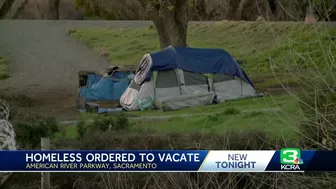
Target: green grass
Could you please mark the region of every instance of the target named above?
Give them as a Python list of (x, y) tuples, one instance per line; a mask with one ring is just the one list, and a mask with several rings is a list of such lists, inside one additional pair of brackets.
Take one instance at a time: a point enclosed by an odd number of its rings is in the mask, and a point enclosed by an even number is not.
[[(259, 80), (259, 78), (266, 78), (266, 82), (256, 83), (258, 87), (276, 86), (278, 83), (273, 76), (272, 70), (281, 75), (284, 75), (284, 69), (289, 67), (298, 70), (317, 66), (322, 67), (331, 67), (332, 59), (336, 54), (336, 27), (331, 28), (321, 25), (316, 26), (299, 23), (235, 22), (219, 22), (215, 24), (190, 25), (188, 32), (188, 45), (192, 47), (213, 48), (221, 48), (226, 50), (230, 53), (240, 62), (247, 73), (254, 80)], [(90, 28), (92, 29), (77, 30), (70, 35), (92, 48), (100, 54), (109, 54), (110, 61), (118, 64), (133, 65), (137, 65), (144, 54), (148, 52), (152, 52), (159, 49), (159, 44), (155, 28), (137, 29), (108, 29)], [(283, 79), (286, 82), (295, 82), (295, 78), (287, 77)]]
[(204, 132), (209, 132), (222, 133), (230, 131), (236, 132), (253, 131), (262, 131), (268, 133), (272, 137), (278, 138), (285, 136), (286, 139), (292, 141), (297, 140), (299, 135), (294, 131), (297, 129), (296, 116), (290, 115), (287, 111), (286, 113), (282, 112), (278, 113), (271, 112), (253, 111), (255, 112), (243, 113), (230, 114), (228, 115), (223, 113), (219, 114), (205, 116), (201, 116), (185, 118), (178, 117), (167, 120), (157, 121), (140, 121), (133, 123), (133, 128), (136, 129), (146, 128), (158, 132), (176, 132), (181, 133)]
[(0, 56), (0, 80), (3, 79), (5, 79), (9, 77), (8, 70), (9, 62), (7, 58), (3, 57)]
[[(291, 102), (295, 100), (293, 98), (287, 95), (280, 95), (278, 96), (268, 96), (255, 98), (251, 98), (235, 100), (227, 101), (219, 104), (204, 106), (199, 106), (187, 108), (181, 110), (164, 112), (157, 110), (148, 110), (140, 111), (126, 112), (126, 115), (130, 117), (147, 116), (159, 116), (170, 115), (191, 114), (214, 113), (221, 113), (233, 108), (240, 111), (249, 110), (247, 111), (269, 108), (281, 108), (290, 104), (292, 105), (296, 104)], [(91, 120), (95, 118), (99, 114), (93, 113), (82, 113), (78, 116), (80, 120)]]
[[(276, 138), (283, 137), (290, 141), (294, 141), (298, 140), (298, 135), (296, 131), (298, 127), (297, 116), (294, 107), (285, 108), (278, 112), (253, 111), (245, 113), (237, 111), (232, 112), (228, 111), (211, 115), (204, 115), (189, 117), (177, 117), (166, 120), (130, 120), (131, 128), (129, 132), (138, 132), (138, 130), (147, 129), (154, 131), (157, 133), (165, 133), (174, 132), (188, 134), (198, 132), (208, 133), (206, 132), (224, 133), (230, 131), (236, 132), (253, 131), (262, 131), (268, 133), (272, 137)], [(68, 138), (73, 138), (77, 137), (76, 125), (65, 125), (61, 127), (61, 132), (55, 137), (60, 136)]]
[(204, 106), (193, 107), (184, 109), (177, 111), (162, 112), (160, 111), (154, 110), (136, 111), (127, 113), (130, 115), (139, 116), (153, 116), (166, 115), (185, 114), (208, 113), (212, 112), (217, 113), (226, 111), (226, 110), (234, 108), (241, 111), (248, 110), (252, 110), (268, 108), (281, 107), (284, 105), (289, 104), (287, 103), (293, 100), (287, 95), (282, 95), (280, 96), (274, 96), (255, 98), (242, 99), (238, 100), (227, 101), (223, 103), (214, 105)]
[[(298, 125), (297, 104), (294, 99), (286, 95), (282, 96), (268, 97), (229, 101), (222, 104), (189, 108), (178, 111), (166, 112), (160, 112), (155, 110), (131, 112), (125, 114), (131, 116), (153, 116), (174, 115), (204, 113), (208, 113), (212, 112), (215, 114), (207, 115), (200, 115), (189, 117), (176, 117), (160, 120), (136, 120), (130, 119), (131, 128), (129, 132), (136, 132), (140, 129), (149, 129), (159, 133), (174, 132), (184, 133), (203, 132), (211, 132), (222, 133), (230, 131), (241, 132), (248, 130), (263, 131), (270, 134), (270, 136), (278, 138), (283, 136), (288, 140), (294, 141), (298, 139), (298, 136), (296, 130)], [(58, 136), (68, 137), (73, 138), (77, 136), (76, 125), (63, 125), (60, 133)], [(98, 114), (83, 113), (80, 117), (81, 120), (93, 120)], [(279, 108), (279, 111), (263, 111), (257, 109), (263, 109), (265, 108)], [(244, 110), (251, 110), (245, 113)]]
[(78, 136), (77, 131), (76, 125), (66, 124), (62, 124), (64, 125), (60, 125), (60, 131), (53, 137), (57, 138), (61, 138), (59, 137), (66, 138), (76, 138)]

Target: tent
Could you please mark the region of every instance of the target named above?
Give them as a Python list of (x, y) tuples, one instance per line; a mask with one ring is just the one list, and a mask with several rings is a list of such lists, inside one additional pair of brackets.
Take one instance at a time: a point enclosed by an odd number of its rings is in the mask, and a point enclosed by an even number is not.
[(91, 106), (94, 104), (98, 109), (104, 107), (112, 108), (118, 105), (120, 98), (127, 88), (130, 83), (133, 74), (136, 69), (128, 68), (121, 68), (117, 66), (113, 66), (101, 73), (99, 73), (88, 71), (79, 71), (79, 82), (78, 101), (77, 105), (80, 110), (83, 110), (87, 108), (87, 106)]
[(254, 85), (243, 70), (231, 55), (227, 52), (221, 49), (207, 49), (184, 47), (173, 47), (171, 46), (160, 51), (144, 55), (136, 71), (135, 76), (126, 90), (120, 98), (120, 103), (123, 108), (130, 111), (155, 107), (165, 111), (174, 110), (193, 106), (210, 104), (227, 100), (256, 96)]

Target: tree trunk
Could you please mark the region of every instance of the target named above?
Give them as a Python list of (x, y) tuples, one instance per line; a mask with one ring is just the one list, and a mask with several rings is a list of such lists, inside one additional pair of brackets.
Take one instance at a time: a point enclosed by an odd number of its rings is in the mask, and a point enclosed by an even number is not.
[(56, 11), (55, 9), (56, 13), (56, 19), (59, 20), (60, 16), (60, 12), (59, 14), (60, 10), (59, 11), (60, 5), (59, 7), (60, 3), (60, 0), (55, 0), (55, 4), (54, 2), (55, 6)]
[(162, 18), (157, 17), (153, 19), (154, 24), (157, 30), (158, 35), (160, 44), (160, 48), (162, 49), (167, 47), (171, 44), (169, 32), (166, 28), (165, 22), (166, 21)]
[(317, 22), (317, 20), (316, 16), (314, 12), (314, 5), (313, 3), (309, 3), (306, 8), (306, 12), (305, 21), (307, 23), (313, 23)]
[(242, 15), (244, 7), (246, 0), (240, 0), (236, 13), (236, 19), (237, 21), (242, 20)]
[(188, 17), (188, 0), (163, 0), (160, 4), (156, 4), (152, 13), (152, 19), (157, 30), (160, 42), (160, 47), (161, 49), (165, 48), (169, 46), (186, 46), (187, 39)]
[(0, 0), (0, 19), (4, 18), (10, 10), (12, 6), (15, 1), (16, 0)]
[(46, 0), (46, 10), (45, 8), (44, 13), (45, 19), (50, 20), (58, 20), (59, 18), (59, 0)]
[(16, 0), (12, 5), (10, 10), (9, 10), (4, 18), (5, 19), (16, 19), (20, 14), (28, 3), (29, 0)]
[(278, 6), (277, 2), (278, 4), (277, 0), (268, 0), (268, 4), (271, 11), (273, 15), (276, 15), (277, 11), (277, 4)]

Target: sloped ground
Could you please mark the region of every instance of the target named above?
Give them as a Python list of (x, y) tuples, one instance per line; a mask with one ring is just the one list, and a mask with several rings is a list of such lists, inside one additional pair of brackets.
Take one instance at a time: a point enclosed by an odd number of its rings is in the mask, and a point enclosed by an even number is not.
[[(267, 88), (279, 85), (273, 75), (283, 76), (290, 68), (292, 73), (299, 72), (307, 68), (324, 67), (331, 67), (332, 63), (329, 59), (333, 57), (336, 50), (334, 45), (335, 39), (336, 29), (333, 24), (326, 24), (322, 22), (315, 25), (309, 25), (298, 22), (251, 22), (224, 21), (210, 24), (201, 24), (191, 25), (188, 29), (188, 45), (192, 47), (201, 48), (216, 48), (225, 49), (237, 59), (255, 84), (258, 84), (258, 88)], [(111, 29), (91, 28), (89, 29), (78, 29), (70, 35), (87, 45), (100, 54), (108, 54), (111, 61), (123, 64), (133, 64), (143, 57), (144, 52), (150, 52), (158, 50), (159, 46), (155, 28), (123, 29)], [(296, 78), (290, 78), (291, 74), (287, 73), (286, 80), (291, 80)], [(262, 83), (266, 78), (267, 82)], [(118, 39), (118, 43), (114, 42)]]
[[(188, 45), (192, 47), (205, 48), (216, 48), (225, 49), (236, 58), (250, 77), (257, 88), (258, 92), (265, 92), (275, 95), (286, 93), (288, 89), (294, 91), (300, 90), (297, 86), (298, 81), (308, 75), (316, 75), (316, 68), (327, 69), (333, 69), (333, 60), (335, 55), (336, 49), (334, 44), (336, 31), (335, 25), (331, 23), (320, 22), (316, 24), (306, 24), (302, 22), (269, 22), (221, 21), (216, 23), (204, 24), (190, 24), (188, 30)], [(122, 64), (133, 64), (138, 62), (142, 57), (145, 52), (150, 52), (158, 50), (159, 46), (155, 28), (149, 28), (125, 29), (104, 29), (100, 28), (78, 29), (71, 33), (72, 36), (90, 47), (98, 54), (109, 55), (110, 61)], [(118, 43), (114, 43), (117, 39)]]

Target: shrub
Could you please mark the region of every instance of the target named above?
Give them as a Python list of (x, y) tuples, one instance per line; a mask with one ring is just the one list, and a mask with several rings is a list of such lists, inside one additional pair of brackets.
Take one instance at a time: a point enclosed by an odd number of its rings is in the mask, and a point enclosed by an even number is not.
[(85, 121), (81, 120), (77, 122), (76, 129), (78, 135), (77, 135), (80, 140), (87, 132), (87, 126), (85, 125), (86, 123)]
[(15, 120), (13, 123), (14, 128), (16, 135), (16, 140), (20, 148), (26, 148), (31, 149), (39, 148), (40, 146), (40, 141), (41, 137), (51, 137), (59, 131), (58, 123), (54, 117), (45, 117), (33, 114), (30, 114), (22, 116), (20, 120)]
[(265, 113), (261, 111), (250, 111), (252, 112), (248, 112), (242, 117), (246, 118), (251, 117), (256, 117), (261, 116)]
[[(215, 189), (225, 187), (234, 189), (247, 188), (288, 188), (289, 185), (292, 188), (322, 188), (329, 189), (333, 188), (336, 183), (335, 175), (324, 173), (304, 174), (290, 174), (272, 173), (267, 174), (259, 173), (51, 173), (51, 183), (54, 188), (95, 189), (130, 188), (161, 188), (165, 189), (176, 188), (204, 188)], [(130, 133), (125, 131), (108, 131), (104, 133), (95, 133), (88, 137), (83, 138), (82, 142), (76, 142), (72, 139), (57, 140), (53, 143), (57, 149), (65, 147), (75, 149), (126, 149), (131, 150), (148, 149), (214, 149), (227, 150), (232, 149), (239, 150), (262, 149), (266, 150), (275, 148), (276, 144), (267, 138), (265, 133), (261, 132), (245, 132), (235, 133), (231, 132), (221, 135), (215, 133), (203, 134), (205, 133), (185, 134), (178, 133), (160, 134), (144, 130), (141, 130), (134, 133)], [(31, 173), (15, 173), (7, 182), (4, 187), (9, 189), (24, 188), (39, 188), (40, 184), (40, 178), (39, 174)], [(296, 147), (295, 146), (287, 144), (292, 147)]]
[(101, 133), (109, 131), (118, 131), (127, 130), (129, 126), (128, 118), (123, 114), (113, 114), (115, 115), (108, 114), (104, 114), (102, 115), (98, 115), (98, 116), (94, 118), (93, 122), (86, 122), (82, 120), (80, 120), (77, 124), (77, 128), (78, 136), (81, 140), (85, 135), (89, 134), (90, 135), (96, 133)]
[(225, 135), (219, 135), (215, 133), (195, 133), (191, 134), (175, 133), (157, 133), (142, 131), (130, 132), (126, 130), (123, 131), (110, 131), (103, 133), (91, 133), (90, 136), (86, 135), (86, 137), (82, 138), (81, 149), (93, 149), (97, 150), (120, 149), (134, 150), (145, 149), (151, 150), (160, 149), (172, 149), (176, 150), (193, 149), (219, 149), (223, 150), (230, 149), (273, 149), (276, 147), (266, 142), (270, 140), (264, 132), (253, 132), (249, 131), (236, 133), (232, 132), (229, 132)]
[(95, 118), (92, 124), (89, 125), (89, 126), (93, 131), (95, 128), (102, 132), (104, 132), (108, 131), (113, 124), (114, 124), (115, 120), (114, 116), (111, 116), (107, 114), (103, 115), (102, 115)]
[(234, 115), (242, 113), (241, 112), (241, 111), (235, 108), (230, 108), (226, 109), (223, 113), (225, 115)]
[(51, 145), (51, 149), (60, 150), (78, 150), (80, 149), (82, 145), (81, 141), (75, 138), (68, 138), (70, 137), (64, 138), (57, 137), (53, 138), (52, 137)]
[(119, 114), (116, 118), (114, 124), (112, 126), (113, 130), (117, 130), (117, 131), (121, 130), (125, 130), (128, 129), (129, 125), (129, 122), (127, 117), (125, 117), (127, 116), (123, 114)]
[[(316, 188), (333, 189), (335, 184), (334, 175), (330, 173), (320, 173), (308, 174), (288, 173), (286, 174), (280, 173), (198, 173), (51, 173), (51, 182), (52, 188), (94, 189), (130, 188), (147, 188), (151, 189), (160, 188), (164, 189), (179, 188), (193, 188), (197, 189), (204, 188), (213, 189), (224, 188), (222, 187), (233, 189), (249, 188), (254, 189), (284, 189), (289, 187), (292, 188), (299, 188), (312, 189)], [(22, 189), (20, 188), (36, 189), (40, 188), (40, 173), (14, 173), (2, 188), (9, 189)]]
[(312, 148), (335, 149), (336, 145), (336, 91), (335, 79), (333, 73), (328, 71), (328, 72), (320, 74), (313, 78), (312, 77), (306, 78), (301, 82), (301, 86), (303, 90), (301, 94), (299, 94), (299, 102), (301, 117), (300, 131), (303, 137), (302, 142), (305, 145)]
[(207, 116), (207, 120), (212, 121), (218, 121), (218, 116), (221, 116), (217, 114), (213, 115), (209, 115)]

